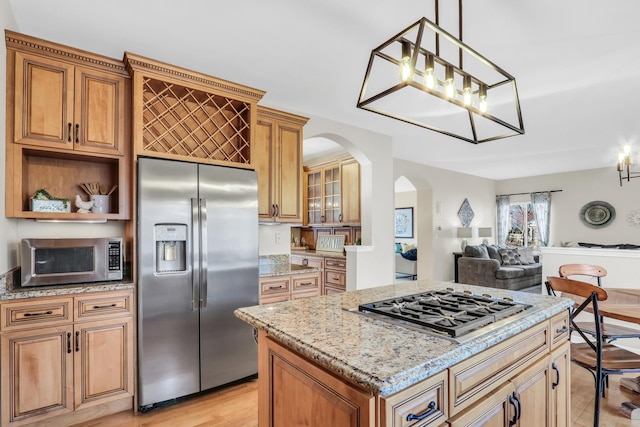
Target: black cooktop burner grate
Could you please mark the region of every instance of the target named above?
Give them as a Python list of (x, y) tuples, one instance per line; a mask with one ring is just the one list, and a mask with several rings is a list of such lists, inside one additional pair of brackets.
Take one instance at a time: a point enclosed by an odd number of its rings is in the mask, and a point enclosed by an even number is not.
[(359, 305), (359, 311), (372, 313), (393, 318), (443, 333), (453, 337), (457, 337), (527, 309), (529, 305), (517, 303), (509, 300), (502, 300), (493, 298), (489, 295), (475, 295), (467, 291), (462, 292), (451, 289), (426, 292)]

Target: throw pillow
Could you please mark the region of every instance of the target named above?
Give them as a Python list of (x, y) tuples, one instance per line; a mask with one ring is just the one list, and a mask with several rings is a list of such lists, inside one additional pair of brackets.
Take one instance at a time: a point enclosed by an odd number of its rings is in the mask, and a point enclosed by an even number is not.
[(402, 257), (408, 260), (415, 261), (417, 260), (417, 249), (415, 248), (413, 248), (401, 254)]
[(402, 253), (402, 244), (400, 243), (395, 243), (395, 253)]
[(529, 264), (534, 264), (535, 260), (533, 254), (533, 249), (530, 247), (522, 247), (517, 249), (519, 256), (520, 263), (524, 265)]
[(502, 248), (498, 250), (502, 260), (502, 265), (521, 265), (518, 254), (517, 249), (508, 249)]
[(502, 263), (502, 259), (499, 253), (498, 254), (499, 247), (496, 245), (490, 245), (488, 246), (487, 247), (487, 251), (490, 259), (494, 259)]
[(403, 248), (402, 252), (405, 253), (410, 250), (415, 248), (415, 245), (409, 244), (403, 244)]
[(482, 245), (466, 245), (464, 252), (464, 256), (478, 258), (489, 259), (489, 254), (488, 254), (486, 246)]

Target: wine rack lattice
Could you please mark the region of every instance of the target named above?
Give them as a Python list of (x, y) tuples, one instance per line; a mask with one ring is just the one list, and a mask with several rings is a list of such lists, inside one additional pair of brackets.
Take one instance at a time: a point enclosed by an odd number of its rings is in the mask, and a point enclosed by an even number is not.
[(145, 77), (143, 81), (143, 150), (148, 152), (165, 153), (197, 159), (207, 159), (246, 164), (250, 164), (250, 104), (199, 90)]

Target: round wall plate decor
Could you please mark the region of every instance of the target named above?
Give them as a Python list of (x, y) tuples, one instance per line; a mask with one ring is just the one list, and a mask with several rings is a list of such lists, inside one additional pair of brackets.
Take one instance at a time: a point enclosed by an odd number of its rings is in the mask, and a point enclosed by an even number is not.
[(609, 224), (615, 219), (615, 210), (613, 206), (606, 202), (602, 201), (594, 201), (588, 203), (581, 208), (579, 216), (581, 221), (587, 226), (593, 228), (599, 228)]

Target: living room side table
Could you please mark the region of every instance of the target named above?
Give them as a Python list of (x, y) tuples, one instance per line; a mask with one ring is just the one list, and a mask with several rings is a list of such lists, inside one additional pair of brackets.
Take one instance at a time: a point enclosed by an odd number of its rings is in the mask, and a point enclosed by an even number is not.
[(463, 252), (453, 252), (454, 258), (454, 282), (457, 283), (458, 283), (459, 278), (458, 271), (458, 263), (457, 265), (458, 260), (462, 255), (463, 257)]

